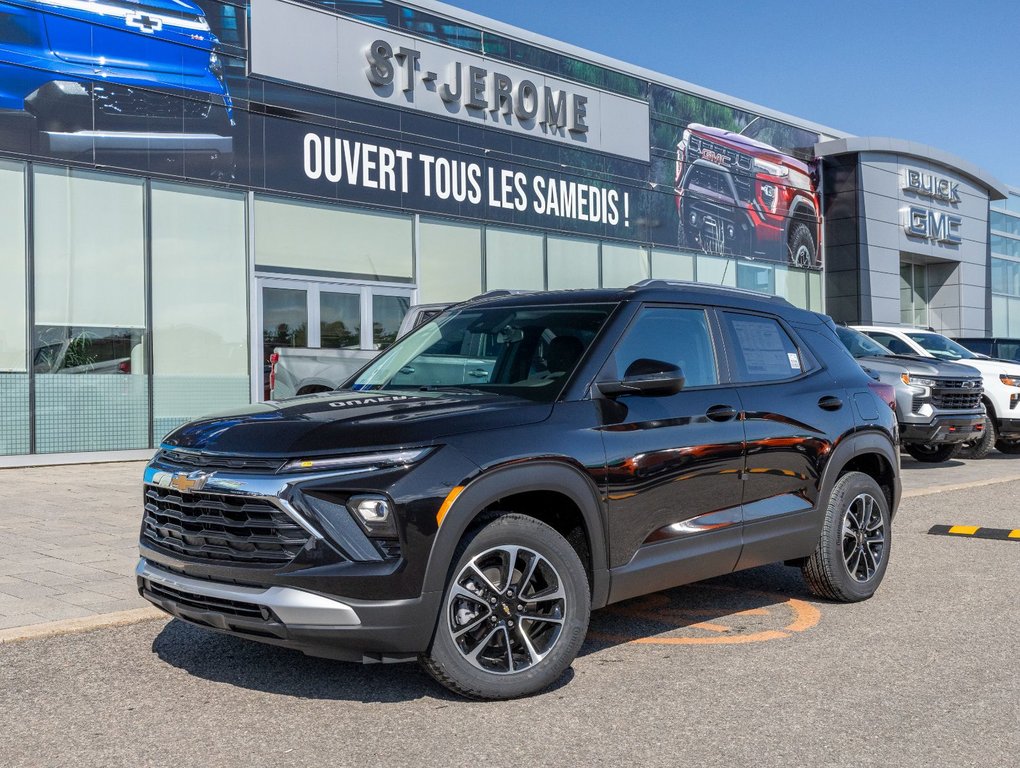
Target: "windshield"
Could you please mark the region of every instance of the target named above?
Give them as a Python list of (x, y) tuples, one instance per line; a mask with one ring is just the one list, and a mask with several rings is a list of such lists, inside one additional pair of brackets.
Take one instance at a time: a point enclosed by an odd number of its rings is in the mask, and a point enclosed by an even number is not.
[(959, 344), (944, 336), (932, 333), (907, 333), (906, 335), (935, 357), (946, 360), (975, 359), (977, 355)]
[(846, 327), (836, 326), (836, 333), (840, 340), (854, 358), (859, 358), (871, 356), (889, 356), (893, 354), (889, 349), (861, 332)]
[(543, 402), (552, 402), (559, 394), (613, 309), (612, 305), (572, 305), (486, 308), (466, 308), (448, 312), (424, 324), (386, 351), (348, 385), (353, 390), (448, 390), (502, 394)]

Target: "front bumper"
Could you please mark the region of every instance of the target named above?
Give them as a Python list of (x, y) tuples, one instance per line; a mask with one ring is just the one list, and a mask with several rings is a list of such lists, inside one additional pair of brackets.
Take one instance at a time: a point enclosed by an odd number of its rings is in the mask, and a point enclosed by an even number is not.
[(1020, 419), (999, 419), (996, 424), (999, 436), (1009, 439), (1016, 439), (1020, 438)]
[(937, 415), (927, 424), (900, 423), (900, 435), (901, 443), (942, 444), (960, 443), (971, 439), (983, 429), (984, 417), (984, 412), (976, 412), (965, 416), (947, 416)]
[(163, 568), (142, 557), (136, 569), (137, 584), (141, 596), (174, 617), (202, 627), (269, 644), (295, 649), (312, 656), (370, 663), (412, 660), (428, 648), (441, 594), (425, 593), (420, 598), (385, 601), (369, 601), (330, 597), (304, 590), (279, 586), (255, 587), (192, 578)]

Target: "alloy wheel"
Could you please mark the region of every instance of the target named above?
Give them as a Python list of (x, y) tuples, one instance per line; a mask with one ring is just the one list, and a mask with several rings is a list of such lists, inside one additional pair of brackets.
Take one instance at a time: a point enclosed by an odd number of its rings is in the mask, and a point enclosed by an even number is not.
[(447, 602), (447, 625), (457, 649), (470, 664), (490, 674), (514, 674), (530, 668), (545, 659), (560, 638), (567, 609), (566, 592), (559, 574), (547, 559), (532, 549), (510, 545), (488, 549), (472, 558), (463, 568), (454, 581)]
[(886, 538), (882, 512), (877, 500), (871, 494), (863, 493), (856, 496), (849, 504), (844, 514), (842, 524), (842, 549), (845, 565), (850, 576), (858, 582), (866, 582), (874, 576), (884, 556)]

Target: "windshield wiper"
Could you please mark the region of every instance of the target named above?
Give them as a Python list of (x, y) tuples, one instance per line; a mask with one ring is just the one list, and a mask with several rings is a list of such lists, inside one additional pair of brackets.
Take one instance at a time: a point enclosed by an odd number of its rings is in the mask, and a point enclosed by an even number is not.
[(481, 394), (480, 390), (456, 385), (423, 385), (417, 387), (418, 391), (423, 391), (427, 392), (436, 391), (453, 392), (467, 394)]

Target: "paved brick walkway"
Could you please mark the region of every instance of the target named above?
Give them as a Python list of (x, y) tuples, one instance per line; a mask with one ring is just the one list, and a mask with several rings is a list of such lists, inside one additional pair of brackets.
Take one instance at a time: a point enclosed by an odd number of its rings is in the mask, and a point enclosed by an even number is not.
[(131, 463), (0, 469), (0, 629), (123, 611), (149, 605), (136, 594), (133, 570), (137, 561), (137, 538), (140, 521), (141, 478), (144, 462)]

